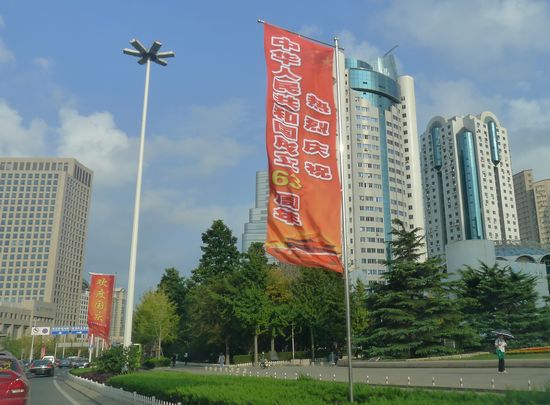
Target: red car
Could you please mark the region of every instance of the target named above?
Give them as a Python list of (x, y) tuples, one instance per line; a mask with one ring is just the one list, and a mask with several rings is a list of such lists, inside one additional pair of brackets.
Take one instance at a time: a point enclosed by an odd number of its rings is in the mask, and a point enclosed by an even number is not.
[(27, 405), (30, 395), (30, 384), (22, 367), (20, 362), (9, 352), (0, 352), (0, 405)]

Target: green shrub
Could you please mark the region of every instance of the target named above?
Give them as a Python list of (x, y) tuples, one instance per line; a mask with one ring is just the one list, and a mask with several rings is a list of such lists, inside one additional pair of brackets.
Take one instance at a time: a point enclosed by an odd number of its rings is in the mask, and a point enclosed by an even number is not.
[(156, 367), (165, 367), (170, 366), (171, 362), (170, 358), (162, 357), (160, 358), (151, 358), (147, 359), (144, 361), (142, 366), (147, 369), (152, 369)]

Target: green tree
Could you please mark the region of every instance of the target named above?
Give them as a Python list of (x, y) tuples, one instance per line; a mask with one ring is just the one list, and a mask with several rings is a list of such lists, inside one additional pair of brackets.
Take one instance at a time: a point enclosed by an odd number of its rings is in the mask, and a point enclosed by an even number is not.
[(441, 261), (434, 258), (418, 263), (420, 256), (419, 250), (423, 246), (422, 237), (418, 235), (419, 229), (407, 230), (403, 222), (394, 219), (395, 227), (392, 231), (393, 239), (391, 243), (392, 257), (388, 264), (388, 269), (384, 276), (384, 283), (375, 284), (367, 298), (369, 317), (367, 344), (370, 355), (389, 357), (418, 357), (451, 353), (455, 350), (446, 343), (466, 340), (471, 332), (460, 325), (461, 315), (450, 298), (450, 285), (445, 280), (445, 268)]
[(492, 345), (492, 331), (500, 328), (510, 330), (516, 338), (513, 345), (524, 346), (531, 346), (548, 344), (550, 340), (548, 333), (550, 329), (550, 318), (548, 306), (537, 308), (537, 295), (535, 291), (536, 278), (523, 273), (515, 272), (508, 266), (502, 267), (497, 264), (491, 266), (481, 263), (479, 269), (467, 267), (460, 272), (462, 277), (458, 284), (457, 295), (461, 299), (463, 313), (466, 321), (477, 333), (481, 337), (487, 337), (486, 341), (481, 339), (480, 345)]
[(368, 323), (367, 297), (368, 293), (366, 286), (361, 280), (357, 280), (355, 285), (351, 292), (350, 297), (351, 322), (352, 336), (352, 341), (355, 346), (362, 347), (366, 342)]
[(342, 341), (345, 333), (344, 319), (345, 315), (344, 300), (344, 288), (342, 278), (336, 273), (320, 269), (300, 268), (301, 276), (293, 283), (292, 290), (298, 321), (309, 329), (309, 336), (312, 359), (315, 359), (316, 340), (329, 346)]
[(222, 220), (215, 220), (210, 228), (202, 234), (202, 239), (203, 245), (201, 246), (202, 254), (198, 268), (193, 271), (192, 279), (195, 283), (200, 284), (213, 277), (231, 274), (238, 268), (241, 256), (237, 248), (237, 238), (233, 236), (231, 230), (224, 224)]
[(266, 330), (269, 316), (270, 305), (266, 291), (268, 277), (270, 270), (262, 243), (253, 243), (249, 248), (246, 254), (241, 268), (235, 275), (232, 285), (233, 287), (233, 307), (236, 320), (253, 335), (254, 357), (255, 365), (258, 361), (258, 336)]
[(170, 300), (165, 292), (161, 290), (153, 291), (152, 290), (145, 293), (141, 298), (140, 302), (136, 308), (133, 327), (133, 333), (135, 341), (146, 345), (156, 352), (158, 358), (162, 355), (162, 343), (168, 343), (176, 339), (179, 325), (179, 317), (176, 312), (176, 305)]

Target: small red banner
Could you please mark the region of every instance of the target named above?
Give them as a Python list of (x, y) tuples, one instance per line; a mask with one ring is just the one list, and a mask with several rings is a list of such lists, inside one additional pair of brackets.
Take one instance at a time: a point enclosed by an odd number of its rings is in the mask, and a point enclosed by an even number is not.
[(280, 261), (308, 267), (319, 267), (339, 272), (343, 271), (341, 261), (341, 189), (338, 173), (336, 149), (336, 114), (333, 89), (333, 70), (334, 48), (313, 42), (274, 26), (265, 24), (264, 41), (267, 70), (267, 110), (266, 143), (268, 158), (270, 191), (268, 205), (268, 217), (266, 251)]
[(88, 323), (89, 335), (101, 337), (106, 340), (109, 340), (113, 294), (115, 279), (115, 275), (96, 274), (92, 274), (91, 278), (88, 307)]

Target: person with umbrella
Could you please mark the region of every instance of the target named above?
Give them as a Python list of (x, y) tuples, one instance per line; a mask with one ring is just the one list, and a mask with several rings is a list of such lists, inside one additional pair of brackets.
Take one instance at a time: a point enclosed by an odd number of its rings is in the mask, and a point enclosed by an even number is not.
[(498, 373), (508, 373), (505, 369), (505, 354), (507, 345), (506, 338), (514, 338), (509, 332), (505, 331), (496, 331), (497, 337), (494, 344), (495, 346), (496, 352), (498, 359)]

